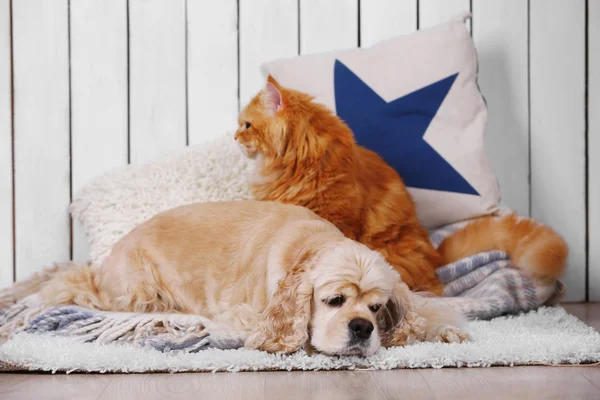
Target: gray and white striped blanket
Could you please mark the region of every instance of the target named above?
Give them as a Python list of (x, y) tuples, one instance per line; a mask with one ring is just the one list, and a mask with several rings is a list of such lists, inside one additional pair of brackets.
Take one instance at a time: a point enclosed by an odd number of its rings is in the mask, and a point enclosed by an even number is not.
[[(234, 349), (244, 346), (239, 335), (200, 316), (173, 314), (144, 314), (105, 312), (73, 306), (67, 306), (46, 308), (41, 305), (36, 294), (13, 304), (9, 300), (11, 293), (9, 288), (0, 292), (0, 304), (6, 304), (0, 311), (0, 336), (20, 332), (59, 335), (78, 342), (123, 343), (135, 346), (153, 348), (163, 352), (174, 351), (197, 352), (206, 348)], [(556, 305), (565, 295), (565, 287), (558, 281), (544, 286), (529, 279), (517, 270), (510, 267), (510, 261), (506, 253), (491, 251), (468, 257), (438, 269), (438, 274), (445, 287), (445, 300), (453, 304), (471, 319), (488, 319), (507, 314), (513, 314), (532, 310), (544, 305)], [(467, 223), (458, 223), (433, 231), (429, 237), (436, 247), (452, 232), (462, 227)]]

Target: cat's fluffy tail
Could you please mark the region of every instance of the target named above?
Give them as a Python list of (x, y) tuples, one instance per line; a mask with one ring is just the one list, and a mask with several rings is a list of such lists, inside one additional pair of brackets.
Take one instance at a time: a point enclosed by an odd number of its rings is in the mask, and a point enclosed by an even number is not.
[(444, 240), (438, 249), (447, 264), (473, 254), (493, 250), (500, 250), (508, 253), (514, 266), (524, 271), (534, 278), (544, 280), (553, 280), (562, 276), (566, 267), (566, 261), (568, 254), (568, 246), (562, 237), (550, 228), (532, 219), (511, 214), (503, 217), (487, 217), (476, 220)]

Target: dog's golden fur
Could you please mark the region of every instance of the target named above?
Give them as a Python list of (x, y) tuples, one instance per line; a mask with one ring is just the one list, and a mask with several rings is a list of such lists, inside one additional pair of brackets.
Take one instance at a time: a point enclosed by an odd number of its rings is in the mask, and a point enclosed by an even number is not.
[[(380, 254), (346, 237), (332, 224), (305, 208), (273, 202), (237, 201), (183, 206), (160, 214), (140, 225), (118, 242), (100, 267), (71, 264), (14, 286), (22, 297), (39, 288), (41, 297), (47, 305), (74, 304), (104, 310), (146, 312), (176, 312), (202, 315), (245, 335), (247, 347), (274, 352), (294, 352), (307, 343), (326, 354), (373, 354), (380, 346), (403, 345), (416, 340), (460, 342), (468, 338), (460, 329), (461, 317), (444, 305), (412, 293)], [(350, 322), (358, 317), (376, 328), (367, 340), (358, 344), (351, 341)], [(342, 304), (332, 306), (331, 299), (341, 297)]]
[(282, 86), (273, 78), (269, 76), (266, 87), (241, 111), (235, 138), (248, 155), (257, 160), (256, 172), (251, 183), (251, 189), (256, 199), (274, 201), (304, 206), (336, 225), (346, 236), (380, 252), (399, 273), (411, 289), (441, 294), (443, 288), (435, 272), (436, 268), (466, 256), (493, 249), (508, 252), (515, 266), (521, 268), (536, 279), (556, 279), (564, 273), (568, 249), (563, 239), (550, 228), (530, 219), (510, 215), (497, 219), (485, 217), (446, 239), (439, 250), (434, 249), (425, 230), (417, 218), (415, 206), (400, 176), (377, 154), (356, 144), (352, 132), (346, 124), (325, 106), (314, 102), (311, 96)]

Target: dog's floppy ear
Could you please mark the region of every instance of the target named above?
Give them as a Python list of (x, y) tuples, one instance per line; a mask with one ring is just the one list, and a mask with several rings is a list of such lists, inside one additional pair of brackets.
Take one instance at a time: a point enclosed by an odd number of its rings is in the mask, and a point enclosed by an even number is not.
[(263, 314), (264, 319), (246, 340), (245, 347), (277, 353), (290, 353), (299, 350), (309, 338), (308, 327), (310, 321), (313, 287), (308, 278), (309, 260), (313, 256), (307, 253), (303, 255), (290, 272), (280, 281), (276, 290)]
[(394, 287), (392, 295), (385, 307), (378, 315), (378, 323), (381, 334), (381, 338), (382, 346), (386, 347), (407, 345), (417, 340), (422, 340), (425, 336), (425, 329), (426, 321), (417, 314), (413, 298), (414, 294), (410, 290), (407, 285), (399, 280)]

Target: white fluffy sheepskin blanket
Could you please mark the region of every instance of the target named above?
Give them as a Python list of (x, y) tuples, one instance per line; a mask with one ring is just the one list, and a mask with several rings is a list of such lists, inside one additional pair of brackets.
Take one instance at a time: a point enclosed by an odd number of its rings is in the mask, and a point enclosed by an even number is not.
[(233, 350), (208, 349), (197, 353), (176, 352), (162, 353), (155, 350), (135, 348), (119, 344), (75, 343), (67, 338), (23, 333), (19, 334), (0, 348), (0, 370), (121, 372), (248, 371), (271, 370), (320, 370), (365, 369), (382, 370), (402, 368), (481, 367), (500, 365), (510, 366), (528, 364), (574, 364), (600, 362), (600, 334), (561, 308), (542, 308), (536, 311), (514, 317), (503, 317), (488, 321), (471, 322), (469, 328), (474, 341), (462, 344), (420, 343), (405, 347), (381, 349), (371, 357), (331, 357), (317, 354), (309, 356), (303, 351), (287, 356), (268, 354), (264, 352), (243, 349)]

